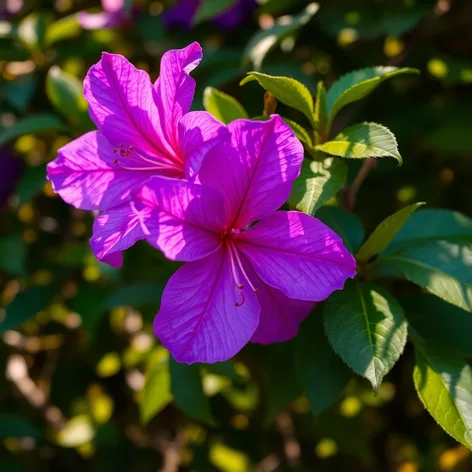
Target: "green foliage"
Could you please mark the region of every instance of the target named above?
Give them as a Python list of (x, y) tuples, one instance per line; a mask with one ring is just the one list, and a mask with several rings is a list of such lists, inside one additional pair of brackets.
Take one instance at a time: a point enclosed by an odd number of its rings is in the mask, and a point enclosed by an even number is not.
[(316, 149), (331, 155), (352, 159), (364, 159), (374, 157), (391, 157), (397, 160), (400, 166), (402, 163), (402, 159), (399, 153), (395, 137), (392, 132), (385, 127), (375, 123), (368, 123), (366, 122), (346, 128), (333, 139), (323, 144), (316, 146)]
[(302, 166), (301, 175), (294, 183), (289, 201), (290, 206), (298, 210), (313, 215), (323, 203), (336, 195), (340, 188), (342, 188), (346, 180), (347, 174), (347, 169), (345, 165), (341, 160), (334, 158), (330, 158), (320, 162), (305, 160)]
[(17, 438), (28, 437), (36, 439), (41, 439), (43, 435), (42, 434), (41, 430), (22, 418), (12, 415), (4, 413), (0, 413), (0, 438)]
[(388, 217), (380, 223), (359, 250), (356, 255), (356, 259), (362, 261), (367, 261), (384, 250), (406, 222), (412, 213), (425, 203), (416, 203), (405, 208)]
[(319, 81), (317, 86), (314, 117), (315, 121), (318, 125), (319, 129), (324, 132), (327, 126), (327, 106), (326, 102), (327, 98), (326, 93), (326, 89), (323, 82)]
[(385, 67), (376, 67), (363, 69), (348, 73), (335, 82), (330, 88), (326, 96), (327, 107), (330, 123), (332, 122), (339, 111), (344, 107), (349, 104), (362, 99), (372, 92), (384, 81), (395, 76), (403, 74), (419, 73), (417, 69), (407, 68)]
[(319, 414), (337, 400), (345, 388), (351, 376), (351, 372), (348, 368), (335, 353), (327, 340), (323, 330), (323, 321), (318, 310), (301, 325), (300, 332), (296, 339), (295, 348), (295, 367), (298, 381), (307, 395), (313, 414)]
[(13, 275), (21, 275), (25, 274), (26, 248), (24, 243), (20, 236), (16, 234), (13, 234), (0, 239), (0, 268)]
[(203, 103), (205, 110), (212, 114), (217, 119), (226, 124), (234, 120), (244, 118), (248, 118), (248, 114), (242, 105), (230, 95), (224, 93), (213, 87), (205, 87), (203, 98)]
[(388, 373), (400, 357), (406, 344), (407, 326), (401, 306), (390, 293), (374, 285), (354, 283), (346, 283), (344, 290), (333, 294), (325, 305), (325, 329), (327, 337), (335, 351), (354, 372), (366, 378), (371, 382), (373, 389), (377, 392), (384, 376)]
[(46, 181), (46, 165), (40, 165), (38, 166), (28, 166), (17, 186), (17, 193), (19, 201), (19, 205), (22, 205), (34, 199), (41, 191)]
[(416, 363), (413, 377), (416, 390), (425, 407), (444, 430), (459, 442), (472, 450), (472, 368), (462, 359), (448, 349), (431, 343), (417, 343), (416, 348)]
[(193, 24), (198, 24), (214, 17), (223, 12), (235, 4), (235, 0), (207, 0), (200, 5), (193, 19)]
[(314, 118), (314, 109), (313, 100), (310, 92), (305, 85), (289, 77), (282, 77), (272, 76), (256, 72), (249, 72), (245, 78), (239, 83), (242, 85), (255, 80), (266, 90), (273, 94), (279, 101), (289, 106), (294, 108), (304, 114), (308, 119), (314, 129), (316, 125)]

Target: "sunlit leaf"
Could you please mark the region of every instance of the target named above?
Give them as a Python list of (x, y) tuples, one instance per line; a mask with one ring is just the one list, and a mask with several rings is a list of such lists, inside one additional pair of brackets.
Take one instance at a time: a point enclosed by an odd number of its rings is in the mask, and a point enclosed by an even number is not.
[(203, 102), (205, 110), (212, 114), (217, 119), (226, 124), (230, 123), (231, 121), (242, 118), (248, 118), (248, 114), (242, 105), (235, 99), (231, 96), (213, 87), (206, 87), (204, 91)]
[(307, 130), (297, 123), (284, 117), (283, 118), (284, 120), (290, 127), (294, 132), (297, 138), (311, 151), (313, 147), (312, 144), (312, 140), (307, 131)]
[(384, 67), (378, 67), (366, 68), (351, 72), (343, 76), (332, 85), (328, 91), (326, 99), (327, 101), (327, 112), (331, 123), (334, 118), (342, 108), (351, 103), (359, 100), (365, 97), (384, 81), (395, 76), (408, 73), (411, 74), (417, 74), (420, 72), (416, 69), (408, 68)]
[(286, 37), (298, 31), (303, 26), (308, 23), (313, 16), (318, 11), (319, 5), (315, 3), (310, 3), (303, 12), (297, 15), (289, 16), (289, 15), (281, 17), (276, 20), (275, 25), (268, 29), (262, 30), (256, 33), (249, 41), (243, 54), (243, 59), (251, 61), (256, 69), (259, 70), (267, 54)]
[(75, 38), (79, 35), (82, 30), (80, 25), (77, 20), (77, 14), (72, 14), (59, 19), (55, 21), (48, 25), (45, 34), (45, 43), (48, 47), (57, 42), (68, 39)]
[(391, 157), (397, 160), (400, 166), (402, 163), (402, 158), (399, 153), (396, 139), (392, 132), (387, 128), (376, 123), (370, 123), (364, 122), (346, 128), (333, 139), (323, 144), (316, 146), (317, 150), (322, 151), (328, 154), (345, 158), (360, 159), (364, 159), (374, 157)]
[(308, 214), (314, 214), (321, 205), (335, 195), (342, 188), (345, 183), (347, 175), (347, 169), (345, 163), (338, 159), (334, 158), (329, 158), (322, 161), (311, 161), (305, 160), (303, 163), (300, 177), (294, 182), (289, 200), (290, 206)]
[(472, 450), (472, 368), (461, 358), (456, 355), (449, 349), (430, 343), (420, 343), (416, 344), (416, 363), (413, 376), (415, 387), (419, 396), (425, 407), (442, 428), (456, 440)]
[(316, 95), (315, 106), (314, 118), (320, 131), (322, 132), (326, 129), (327, 123), (326, 93), (326, 90), (323, 82), (321, 80), (317, 85)]
[(390, 242), (404, 225), (413, 212), (414, 212), (425, 203), (417, 203), (404, 208), (388, 217), (380, 223), (362, 246), (356, 255), (356, 259), (362, 261), (367, 261), (371, 258), (385, 249)]
[(340, 208), (329, 206), (323, 206), (316, 212), (316, 217), (326, 224), (342, 238), (344, 243), (350, 252), (354, 254), (360, 247), (365, 237), (365, 232), (361, 220), (354, 214)]
[(256, 72), (249, 72), (245, 78), (239, 83), (242, 85), (255, 80), (266, 90), (276, 97), (278, 100), (286, 105), (294, 108), (305, 115), (313, 127), (317, 127), (314, 120), (314, 109), (313, 100), (310, 91), (301, 83), (289, 77), (273, 76)]
[(423, 244), (408, 245), (386, 255), (380, 255), (373, 267), (373, 276), (379, 276), (398, 277), (405, 278), (422, 287), (446, 301), (468, 311), (472, 311), (472, 248), (443, 241), (431, 241)]
[(325, 331), (330, 343), (336, 352), (354, 372), (368, 379), (371, 383), (374, 391), (378, 391), (383, 378), (391, 369), (397, 361), (402, 353), (406, 343), (407, 335), (407, 326), (401, 306), (391, 294), (383, 289), (374, 285), (357, 283), (348, 281), (343, 291), (334, 292), (326, 302), (324, 310), (325, 320)]

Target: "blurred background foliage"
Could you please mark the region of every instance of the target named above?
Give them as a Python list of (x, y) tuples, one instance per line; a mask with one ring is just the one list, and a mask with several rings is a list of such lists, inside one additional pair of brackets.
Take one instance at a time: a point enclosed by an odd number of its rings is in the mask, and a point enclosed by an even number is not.
[[(172, 27), (162, 17), (174, 1), (125, 1), (126, 12), (108, 28), (84, 29), (78, 21), (78, 11), (103, 11), (99, 0), (0, 0), (0, 308), (0, 317), (7, 315), (0, 327), (0, 465), (2, 472), (84, 470), (181, 471), (366, 471), (427, 472), (472, 470), (472, 453), (445, 434), (425, 411), (415, 393), (411, 378), (413, 359), (410, 346), (374, 396), (366, 379), (351, 379), (338, 402), (315, 417), (294, 375), (292, 360), (296, 352), (295, 341), (267, 347), (249, 345), (232, 362), (190, 367), (173, 362), (151, 333), (164, 284), (178, 266), (144, 244), (138, 244), (127, 253), (124, 267), (118, 271), (96, 261), (88, 248), (93, 216), (64, 204), (45, 179), (45, 164), (56, 157), (57, 148), (93, 128), (82, 93), (82, 78), (104, 50), (121, 54), (156, 79), (161, 54), (198, 40), (204, 48), (204, 59), (194, 73), (198, 86), (193, 109), (203, 109), (204, 88), (215, 87), (235, 97), (253, 117), (262, 114), (263, 91), (255, 82), (240, 88), (239, 83), (249, 70), (294, 77), (315, 93), (317, 80), (330, 84), (345, 72), (378, 64), (420, 68), (422, 75), (399, 77), (383, 85), (368, 98), (341, 111), (334, 129), (342, 129), (348, 121), (369, 119), (387, 125), (396, 135), (405, 164), (400, 168), (384, 159), (372, 172), (358, 195), (357, 212), (368, 231), (400, 207), (418, 201), (472, 215), (472, 143), (470, 139), (472, 90), (472, 3), (466, 0), (350, 0), (320, 1), (318, 6), (302, 0), (265, 0), (244, 12), (244, 19), (234, 28), (223, 27), (211, 18), (235, 1), (204, 1), (189, 28)], [(471, 358), (472, 331), (465, 331), (461, 346)], [(304, 122), (299, 113), (279, 103), (282, 115)], [(348, 181), (352, 181), (361, 164), (348, 161)], [(408, 296), (409, 285), (401, 282), (396, 292)], [(418, 326), (430, 326), (430, 319), (417, 319)]]

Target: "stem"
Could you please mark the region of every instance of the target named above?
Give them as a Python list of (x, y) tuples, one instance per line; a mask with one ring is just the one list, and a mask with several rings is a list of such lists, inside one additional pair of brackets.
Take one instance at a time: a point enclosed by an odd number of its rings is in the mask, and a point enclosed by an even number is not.
[(364, 161), (357, 175), (351, 185), (345, 190), (344, 205), (346, 209), (351, 212), (355, 209), (356, 203), (357, 194), (359, 190), (363, 183), (366, 179), (371, 170), (375, 168), (377, 163), (375, 158), (369, 158)]
[(275, 113), (276, 112), (277, 104), (277, 100), (273, 94), (272, 94), (268, 91), (266, 91), (264, 95), (264, 104), (263, 115), (265, 116), (269, 116)]

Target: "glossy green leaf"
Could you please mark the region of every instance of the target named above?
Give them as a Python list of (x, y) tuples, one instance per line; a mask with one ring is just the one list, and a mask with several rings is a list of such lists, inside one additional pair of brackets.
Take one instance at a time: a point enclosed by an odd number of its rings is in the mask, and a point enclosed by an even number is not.
[(17, 328), (26, 321), (34, 317), (50, 303), (55, 293), (54, 288), (41, 286), (29, 288), (18, 294), (10, 304), (6, 307), (6, 315), (4, 319), (0, 324), (0, 332)]
[(169, 370), (169, 359), (167, 357), (157, 363), (146, 373), (146, 377), (143, 395), (140, 405), (140, 410), (141, 420), (144, 424), (148, 423), (151, 419), (166, 407), (172, 399), (170, 375)]
[(315, 216), (327, 225), (341, 237), (348, 250), (353, 254), (359, 249), (365, 237), (365, 231), (361, 221), (357, 216), (343, 209), (331, 206), (322, 206), (317, 212)]
[(243, 56), (243, 60), (252, 62), (256, 70), (260, 70), (262, 64), (267, 54), (285, 38), (290, 35), (295, 33), (302, 27), (307, 24), (319, 9), (318, 3), (310, 3), (302, 12), (296, 15), (288, 15), (278, 18), (273, 26), (267, 29), (261, 30), (252, 36), (246, 46)]
[(306, 129), (297, 123), (284, 117), (283, 118), (283, 119), (290, 127), (294, 132), (296, 136), (306, 147), (310, 152), (313, 149), (312, 140)]
[(222, 13), (236, 3), (236, 0), (206, 0), (201, 3), (196, 12), (192, 21), (194, 25), (198, 24), (215, 17)]
[(373, 276), (379, 276), (400, 277), (405, 278), (422, 287), (446, 301), (467, 311), (472, 311), (472, 248), (443, 241), (431, 241), (424, 244), (402, 247), (395, 252), (387, 255), (380, 255), (373, 267)]
[(247, 112), (241, 104), (233, 97), (213, 87), (205, 87), (203, 98), (203, 103), (205, 110), (212, 114), (215, 118), (224, 123), (227, 124), (234, 120), (244, 118), (248, 118)]
[(315, 311), (301, 325), (299, 334), (295, 339), (295, 368), (298, 381), (307, 395), (313, 414), (319, 414), (337, 400), (346, 386), (351, 376), (351, 371), (341, 360), (331, 347), (324, 333), (321, 313)]
[(16, 191), (19, 201), (19, 205), (22, 205), (33, 200), (36, 196), (40, 194), (47, 181), (46, 178), (46, 165), (40, 165), (38, 166), (27, 166), (20, 180), (17, 185)]
[(119, 290), (108, 297), (105, 301), (103, 307), (104, 310), (109, 310), (118, 306), (125, 306), (140, 307), (149, 304), (157, 304), (160, 302), (163, 288), (159, 283), (143, 282), (137, 282), (137, 283), (123, 287)]
[(403, 226), (411, 215), (414, 212), (425, 203), (419, 202), (406, 207), (391, 215), (380, 223), (362, 246), (356, 255), (356, 259), (362, 261), (367, 261), (385, 249), (389, 243)]
[(342, 188), (345, 183), (347, 175), (347, 169), (345, 163), (338, 159), (334, 158), (329, 158), (322, 161), (309, 161), (305, 160), (303, 163), (300, 177), (294, 182), (289, 200), (290, 206), (308, 214), (314, 214), (319, 207), (326, 201), (333, 197)]
[(386, 255), (394, 252), (402, 246), (437, 240), (443, 240), (460, 244), (472, 244), (472, 220), (459, 212), (443, 209), (426, 209), (412, 214), (408, 220), (389, 244), (383, 253)]
[(0, 146), (2, 146), (9, 141), (10, 141), (26, 134), (33, 134), (51, 131), (65, 131), (67, 128), (63, 122), (55, 115), (48, 113), (40, 113), (42, 114), (31, 115), (20, 119), (7, 128), (0, 130)]
[(273, 76), (252, 71), (254, 72), (248, 72), (247, 76), (239, 83), (242, 85), (255, 80), (266, 90), (276, 97), (278, 100), (286, 105), (294, 108), (302, 113), (306, 116), (313, 127), (315, 127), (314, 114), (314, 109), (313, 100), (310, 92), (306, 86), (296, 80), (289, 77), (277, 76)]
[(79, 36), (82, 30), (80, 25), (77, 20), (77, 14), (72, 14), (59, 19), (48, 25), (45, 34), (44, 40), (46, 45), (50, 46), (55, 43), (63, 40), (75, 38)]
[(91, 127), (91, 122), (88, 116), (88, 106), (86, 101), (83, 96), (83, 87), (80, 81), (75, 77), (62, 71), (59, 67), (55, 65), (50, 68), (47, 75), (46, 84), (46, 92), (51, 102), (62, 115), (74, 125), (80, 125), (86, 129)]
[(464, 360), (453, 353), (450, 349), (431, 343), (418, 343), (416, 347), (416, 363), (413, 376), (415, 387), (419, 396), (425, 407), (442, 428), (450, 435), (465, 446), (472, 450), (472, 368)]
[(24, 419), (23, 418), (5, 413), (0, 413), (0, 438), (15, 438), (30, 437), (36, 439), (41, 439), (43, 436), (41, 430)]
[(333, 139), (323, 144), (316, 146), (317, 150), (322, 151), (328, 154), (345, 158), (360, 159), (364, 159), (374, 157), (391, 157), (397, 160), (400, 166), (402, 163), (402, 159), (399, 153), (395, 137), (389, 129), (379, 124), (363, 122), (346, 128)]
[(0, 268), (13, 275), (25, 275), (26, 249), (25, 243), (19, 234), (12, 234), (8, 236), (0, 239)]
[(407, 326), (401, 306), (391, 294), (383, 289), (369, 284), (359, 284), (348, 281), (343, 291), (334, 292), (325, 303), (325, 332), (334, 350), (354, 372), (368, 379), (371, 383), (374, 391), (378, 391), (383, 378), (391, 369), (402, 354), (407, 338)]
[(426, 341), (433, 341), (448, 344), (451, 348), (456, 350), (466, 357), (472, 357), (472, 344), (471, 340), (472, 326), (472, 316), (467, 312), (444, 301), (433, 295), (425, 293), (416, 293), (400, 298), (400, 302), (404, 309), (410, 328)]
[(170, 359), (171, 390), (173, 395), (175, 404), (185, 413), (191, 417), (206, 424), (213, 425), (215, 422), (210, 406), (208, 397), (206, 397), (203, 391), (201, 374), (199, 365), (195, 364), (190, 365), (182, 363), (177, 363), (174, 359)]
[(326, 93), (326, 89), (323, 82), (321, 80), (317, 85), (315, 105), (314, 119), (317, 124), (318, 128), (323, 132), (326, 128), (327, 124), (327, 116)]
[(366, 68), (351, 72), (343, 76), (332, 85), (327, 94), (327, 112), (331, 123), (337, 113), (344, 107), (349, 104), (363, 98), (369, 94), (379, 85), (384, 81), (395, 76), (403, 74), (417, 74), (420, 72), (416, 69), (408, 68), (384, 67), (378, 67)]

